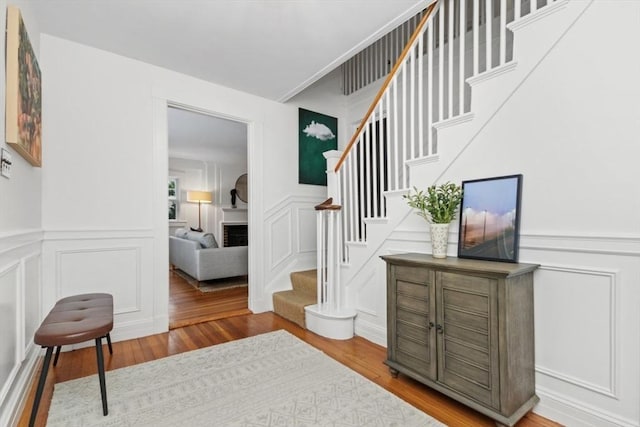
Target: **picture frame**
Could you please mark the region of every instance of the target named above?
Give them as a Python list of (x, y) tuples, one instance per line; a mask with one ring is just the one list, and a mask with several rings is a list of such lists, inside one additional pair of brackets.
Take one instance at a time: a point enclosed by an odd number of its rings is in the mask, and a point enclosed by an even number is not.
[(326, 161), (323, 155), (324, 152), (337, 149), (338, 137), (338, 122), (337, 118), (308, 110), (299, 108), (299, 163), (298, 167), (300, 184), (322, 185), (327, 186)]
[(5, 138), (7, 143), (33, 166), (38, 167), (42, 166), (42, 123), (41, 116), (42, 106), (41, 91), (42, 85), (41, 74), (37, 59), (30, 42), (28, 34), (19, 9), (14, 6), (7, 6), (6, 42), (6, 87), (5, 110)]
[(179, 211), (179, 187), (178, 178), (174, 177), (168, 177), (168, 186), (167, 190), (168, 204), (168, 218), (170, 221), (174, 221), (178, 219)]
[(518, 263), (521, 197), (523, 176), (520, 174), (462, 181), (463, 197), (460, 210), (459, 223), (458, 257), (483, 260)]

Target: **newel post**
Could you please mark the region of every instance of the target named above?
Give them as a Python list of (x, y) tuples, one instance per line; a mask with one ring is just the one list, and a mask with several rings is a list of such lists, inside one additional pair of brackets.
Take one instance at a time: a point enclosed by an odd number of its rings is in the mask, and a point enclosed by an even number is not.
[(335, 168), (338, 162), (342, 155), (342, 152), (337, 150), (331, 150), (323, 153), (327, 163), (327, 197), (333, 198), (333, 203), (340, 205), (342, 202), (340, 198), (339, 184), (338, 177), (335, 171)]

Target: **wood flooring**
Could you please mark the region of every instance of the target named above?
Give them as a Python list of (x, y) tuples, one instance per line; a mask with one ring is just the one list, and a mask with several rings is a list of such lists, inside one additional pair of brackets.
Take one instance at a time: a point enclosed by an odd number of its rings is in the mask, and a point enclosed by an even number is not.
[(170, 270), (169, 328), (173, 329), (198, 323), (239, 315), (252, 313), (248, 308), (248, 289), (244, 287), (234, 288), (212, 292), (201, 292), (191, 285), (174, 270)]
[[(386, 389), (435, 418), (452, 427), (461, 426), (495, 426), (492, 420), (403, 375), (393, 379), (384, 363), (387, 350), (360, 337), (342, 341), (326, 339), (304, 329), (272, 312), (258, 314), (243, 314), (175, 328), (166, 333), (113, 343), (114, 355), (105, 352), (105, 370), (110, 370), (154, 360), (183, 352), (281, 329), (284, 329)], [(97, 371), (94, 346), (62, 353), (57, 367), (50, 368), (35, 426), (45, 426), (55, 383), (95, 374)], [(205, 317), (196, 307), (189, 308), (190, 304), (198, 305), (198, 296), (187, 296), (186, 288), (174, 287), (175, 277), (172, 277), (171, 292), (178, 298), (185, 298), (191, 304), (182, 303), (182, 308), (193, 313), (192, 320), (201, 315)], [(518, 423), (517, 427), (549, 427), (560, 425), (537, 415), (530, 413)], [(27, 426), (34, 397), (38, 372), (25, 402), (18, 426)], [(217, 301), (218, 306), (230, 310), (217, 312), (216, 317), (226, 313), (239, 313), (242, 309), (235, 306), (236, 302)], [(228, 299), (233, 300), (238, 297), (231, 293)], [(183, 313), (183, 320), (190, 317)], [(102, 404), (97, 399), (96, 406)]]

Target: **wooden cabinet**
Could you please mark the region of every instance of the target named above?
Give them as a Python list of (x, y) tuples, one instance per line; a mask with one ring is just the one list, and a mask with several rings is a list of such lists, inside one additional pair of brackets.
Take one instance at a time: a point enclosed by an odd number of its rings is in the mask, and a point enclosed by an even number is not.
[(386, 362), (394, 376), (401, 372), (495, 419), (498, 424), (512, 426), (540, 400), (535, 394), (534, 360), (533, 273), (538, 265), (502, 263), (453, 258), (436, 259), (424, 254), (401, 254), (381, 257), (387, 262), (387, 308), (388, 358)]

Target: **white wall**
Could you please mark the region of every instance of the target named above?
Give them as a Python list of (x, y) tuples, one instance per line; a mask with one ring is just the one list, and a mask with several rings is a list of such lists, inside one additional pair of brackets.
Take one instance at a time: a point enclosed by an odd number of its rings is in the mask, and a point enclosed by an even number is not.
[[(640, 57), (634, 53), (640, 35), (638, 2), (596, 1), (568, 30), (523, 80), (514, 84), (503, 105), (496, 104), (492, 111), (472, 111), (478, 118), (487, 118), (471, 135), (453, 127), (439, 132), (443, 153), (447, 144), (469, 145), (437, 179), (444, 182), (520, 173), (524, 174), (520, 254), (520, 261), (542, 264), (535, 276), (536, 344), (537, 392), (542, 399), (535, 411), (567, 425), (640, 426), (640, 260), (640, 205), (637, 164), (640, 153), (640, 83)], [(377, 249), (349, 287), (353, 304), (359, 310), (357, 332), (378, 342), (386, 327), (384, 265), (376, 255), (405, 251), (430, 252), (426, 223), (410, 213)], [(527, 50), (535, 45), (523, 46), (523, 32), (532, 41), (563, 15), (533, 24), (515, 36), (517, 66), (527, 63)], [(490, 96), (513, 77), (505, 75), (473, 88), (473, 105), (482, 105), (478, 98)], [(412, 184), (423, 188), (434, 183), (427, 164), (411, 169)], [(348, 113), (356, 116), (362, 107), (355, 96)], [(454, 225), (450, 237), (450, 256), (456, 253)]]
[[(258, 312), (271, 307), (271, 290), (288, 286), (287, 273), (297, 267), (300, 259), (313, 259), (314, 241), (307, 243), (307, 229), (312, 206), (326, 194), (326, 188), (297, 184), (297, 126), (297, 107), (273, 102), (48, 35), (42, 35), (42, 64), (46, 74), (45, 124), (49, 143), (45, 148), (44, 159), (48, 167), (43, 170), (43, 223), (46, 231), (44, 247), (45, 306), (50, 306), (58, 298), (69, 293), (99, 289), (114, 293), (116, 310), (114, 338), (119, 339), (167, 330), (167, 264), (166, 180), (169, 168), (166, 141), (166, 104), (189, 106), (220, 116), (245, 122), (248, 126), (249, 213), (251, 246), (250, 251), (250, 308)], [(291, 214), (289, 222), (274, 221), (284, 212)], [(273, 249), (282, 256), (271, 258), (264, 255)], [(98, 267), (105, 263), (111, 266), (108, 273)], [(275, 229), (278, 236), (269, 238)]]
[[(41, 226), (41, 169), (32, 166), (4, 142), (5, 122), (0, 120), (1, 147), (12, 153), (11, 179), (0, 176), (0, 344), (0, 425), (7, 425), (16, 420), (28, 380), (30, 380), (38, 348), (33, 344), (33, 335), (40, 322), (41, 262), (42, 231)], [(33, 19), (28, 2), (11, 2), (20, 8), (35, 52), (39, 57), (39, 24)], [(5, 116), (5, 69), (3, 65), (0, 72), (0, 118)], [(6, 28), (6, 1), (0, 1), (0, 28)], [(5, 57), (5, 41), (3, 36), (0, 46), (0, 57)], [(44, 134), (44, 143), (48, 142)]]

